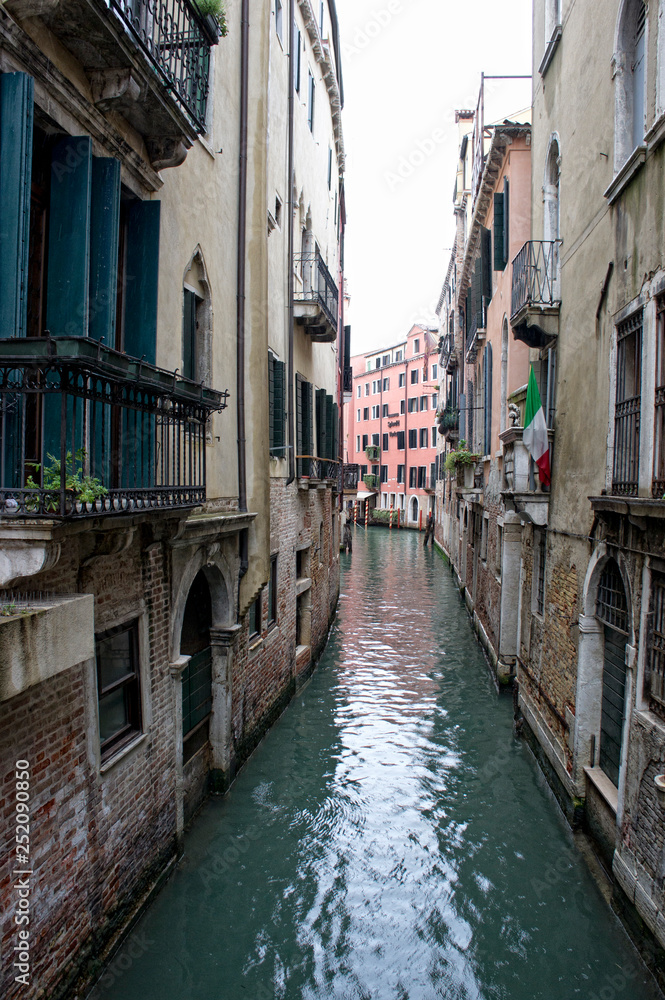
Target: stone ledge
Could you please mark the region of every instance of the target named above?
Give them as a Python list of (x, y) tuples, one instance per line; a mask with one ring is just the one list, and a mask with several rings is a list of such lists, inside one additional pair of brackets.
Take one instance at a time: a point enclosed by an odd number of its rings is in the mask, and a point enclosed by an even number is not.
[(618, 808), (618, 791), (610, 779), (600, 767), (585, 767), (584, 772), (591, 783), (605, 802), (616, 816)]

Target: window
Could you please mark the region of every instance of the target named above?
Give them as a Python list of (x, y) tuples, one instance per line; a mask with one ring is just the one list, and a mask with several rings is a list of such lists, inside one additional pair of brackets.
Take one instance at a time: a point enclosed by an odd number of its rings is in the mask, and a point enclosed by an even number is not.
[(403, 352), (400, 350), (395, 352), (395, 363), (399, 362), (403, 360)]
[(390, 355), (384, 355), (382, 359), (382, 363), (384, 367), (390, 364)]
[(662, 497), (665, 493), (665, 295), (657, 299), (657, 328), (655, 410), (654, 443), (654, 463), (652, 492), (654, 497)]
[(420, 428), (420, 448), (428, 448), (429, 432), (428, 428)]
[(321, 0), (320, 4), (319, 27), (321, 37), (323, 37), (324, 21), (324, 0)]
[(367, 407), (363, 409), (363, 420), (367, 421), (368, 419), (369, 421), (369, 407)]
[(361, 398), (362, 393), (362, 389), (361, 385), (358, 385), (357, 388), (357, 398)]
[(384, 417), (388, 417), (389, 413), (389, 408), (388, 404), (383, 404), (382, 407), (382, 416)]
[(401, 373), (400, 375), (399, 373), (398, 387), (405, 387), (406, 381), (406, 377), (405, 373)]
[(405, 413), (405, 401), (403, 398), (400, 402), (400, 415), (404, 415)]
[(294, 63), (294, 85), (296, 93), (300, 94), (301, 78), (301, 63), (302, 39), (300, 29), (296, 27), (295, 32), (296, 49)]
[(617, 359), (614, 434), (614, 452), (612, 488), (614, 494), (637, 495), (640, 429), (642, 318), (641, 310), (620, 324), (617, 330)]
[(372, 406), (372, 419), (379, 419), (380, 415), (380, 406), (378, 405), (374, 405), (376, 406)]
[(380, 392), (380, 380), (374, 380), (372, 383), (372, 394), (376, 394)]
[(261, 632), (261, 593), (250, 606), (249, 613), (249, 637), (250, 641), (258, 637)]
[(275, 26), (277, 35), (281, 42), (283, 42), (283, 7), (282, 0), (275, 0)]
[(375, 367), (376, 369), (380, 369), (381, 365), (381, 358), (376, 358), (375, 363)]
[(419, 373), (418, 369), (413, 369), (410, 374), (410, 381), (412, 385), (418, 383), (419, 379)]
[(389, 391), (390, 383), (390, 379), (388, 378), (384, 378), (383, 381), (383, 392), (385, 392)]
[(329, 146), (328, 157), (328, 188), (330, 192), (332, 185), (332, 165), (333, 157), (332, 150)]
[(357, 409), (357, 422), (360, 422), (361, 418), (361, 410), (359, 409)]
[(360, 478), (362, 479), (367, 473), (368, 469), (367, 465), (361, 465), (360, 470)]
[(310, 473), (310, 458), (313, 453), (313, 386), (300, 375), (296, 373), (296, 445), (297, 473), (298, 477), (308, 477)]
[(489, 514), (485, 514), (483, 517), (481, 532), (481, 537), (480, 556), (482, 561), (486, 562), (488, 553)]
[(382, 451), (386, 453), (389, 449), (389, 434), (385, 433), (383, 435)]
[(365, 383), (365, 396), (368, 396), (370, 393), (370, 383), (368, 382), (369, 383)]
[(315, 102), (315, 82), (311, 70), (308, 70), (308, 124), (310, 131), (313, 135), (314, 130)]
[(534, 585), (535, 589), (533, 597), (533, 609), (535, 613), (542, 617), (544, 612), (545, 579), (546, 567), (546, 535), (544, 531), (534, 531)]
[(645, 678), (646, 694), (659, 703), (660, 707), (665, 706), (665, 575), (654, 571), (651, 582), (651, 608)]
[(368, 446), (369, 438), (367, 434), (366, 434), (362, 436), (362, 450), (364, 451)]
[(424, 383), (428, 381), (428, 365), (425, 363), (423, 367), (423, 381)]
[(98, 695), (100, 738), (102, 761), (106, 760), (116, 751), (126, 745), (142, 731), (140, 692), (138, 639), (138, 620), (129, 624), (118, 626), (96, 637), (96, 656)]
[(419, 354), (420, 350), (420, 343), (419, 339), (415, 338), (413, 346), (413, 351), (414, 355), (415, 355)]
[(411, 467), (409, 470), (409, 488), (413, 489), (417, 488), (417, 475), (418, 471), (416, 467)]
[(380, 438), (379, 434), (373, 434), (372, 437), (372, 445), (376, 447), (379, 447), (380, 442)]
[(427, 468), (423, 466), (424, 467), (418, 467), (418, 489), (425, 489), (427, 485)]
[(388, 481), (388, 465), (381, 465), (380, 470), (380, 482), (384, 484)]
[(615, 109), (615, 139), (614, 172), (618, 173), (635, 148), (643, 144), (645, 135), (646, 59), (646, 31), (647, 9), (644, 0), (629, 0), (624, 4), (617, 35), (618, 41), (618, 50), (614, 57)]
[(436, 449), (437, 441), (437, 427), (433, 426), (431, 429), (431, 447)]
[(420, 411), (426, 411), (428, 408), (428, 398), (427, 396), (423, 396), (421, 397), (420, 398)]
[(405, 465), (397, 465), (397, 484), (404, 484), (405, 478)]
[(438, 368), (437, 364), (433, 364), (431, 370), (431, 377), (432, 381), (436, 380), (438, 376)]
[(408, 400), (408, 412), (411, 413), (418, 412), (418, 397), (410, 397)]
[(268, 589), (268, 627), (274, 626), (277, 622), (278, 610), (278, 595), (277, 554), (271, 557), (269, 582)]
[(493, 376), (492, 372), (493, 356), (491, 344), (487, 344), (484, 349), (483, 380), (483, 415), (484, 419), (483, 432), (483, 454), (486, 455), (490, 454), (492, 441), (492, 398)]
[(497, 526), (497, 543), (496, 548), (495, 569), (497, 574), (501, 577), (503, 546), (503, 527), (500, 525)]
[(380, 468), (378, 464), (372, 464), (371, 469), (371, 474), (374, 476), (379, 477), (380, 473)]
[(397, 434), (397, 450), (405, 450), (405, 435), (404, 431), (398, 431)]
[(417, 448), (418, 444), (418, 433), (417, 429), (410, 429), (408, 433), (409, 448), (413, 449)]
[(359, 434), (356, 438), (356, 452), (359, 452), (361, 448), (360, 439), (361, 441)]
[(185, 287), (184, 294), (183, 337), (183, 364), (182, 371), (185, 378), (196, 380), (198, 367), (197, 337), (198, 321), (197, 314), (198, 306), (204, 301), (192, 291)]
[(269, 445), (271, 457), (284, 457), (286, 440), (285, 433), (286, 410), (285, 403), (285, 363), (278, 360), (270, 353), (269, 358)]

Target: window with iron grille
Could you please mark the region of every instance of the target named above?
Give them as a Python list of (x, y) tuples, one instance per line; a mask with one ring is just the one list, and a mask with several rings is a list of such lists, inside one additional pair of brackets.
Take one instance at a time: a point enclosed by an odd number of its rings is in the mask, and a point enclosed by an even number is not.
[(657, 299), (657, 343), (656, 366), (655, 408), (654, 423), (654, 464), (652, 490), (653, 496), (661, 499), (665, 493), (665, 295)]
[(619, 568), (615, 560), (609, 560), (603, 569), (599, 582), (596, 605), (596, 615), (600, 620), (614, 629), (626, 633), (628, 632), (628, 613), (625, 589)]
[(665, 574), (654, 571), (651, 582), (651, 598), (649, 640), (647, 655), (646, 685), (648, 695), (665, 708)]
[(612, 485), (613, 494), (638, 495), (638, 481), (640, 426), (642, 329), (642, 310), (619, 325), (617, 332), (617, 353), (614, 455)]

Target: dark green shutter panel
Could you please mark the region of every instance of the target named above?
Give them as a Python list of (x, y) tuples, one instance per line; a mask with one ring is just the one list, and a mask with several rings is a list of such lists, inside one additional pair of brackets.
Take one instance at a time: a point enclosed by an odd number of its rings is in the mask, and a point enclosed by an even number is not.
[(34, 80), (25, 73), (0, 73), (0, 258), (2, 265), (0, 272), (0, 337), (26, 336), (28, 271), (34, 92)]
[(92, 142), (89, 136), (66, 138), (57, 143), (52, 152), (51, 171), (46, 324), (52, 336), (88, 336), (88, 321), (90, 276), (90, 232), (92, 157)]
[(351, 326), (347, 324), (344, 328), (344, 351), (343, 366), (349, 367), (351, 363), (351, 355), (350, 351), (351, 339)]
[(326, 396), (325, 389), (317, 389), (315, 398), (316, 410), (316, 425), (317, 457), (322, 458), (327, 457), (326, 452), (327, 437), (326, 414)]
[(183, 363), (182, 372), (184, 377), (195, 380), (196, 374), (196, 295), (188, 289), (184, 289), (183, 328)]
[(470, 283), (467, 291), (465, 317), (465, 324), (466, 338), (468, 339), (472, 321), (472, 308), (473, 310), (472, 288)]
[(333, 448), (334, 434), (334, 430), (333, 405), (334, 401), (332, 395), (326, 395), (325, 399), (326, 427), (326, 442), (325, 440), (326, 449), (323, 454), (325, 458), (330, 459), (334, 458)]
[(137, 201), (130, 206), (127, 218), (127, 235), (125, 289), (124, 351), (134, 357), (143, 359), (150, 364), (156, 364), (156, 344), (158, 289), (160, 214), (161, 203), (157, 201)]
[(274, 389), (273, 424), (274, 447), (278, 457), (284, 457), (285, 435), (285, 363), (277, 360), (273, 359), (273, 383)]
[(482, 267), (481, 258), (476, 258), (472, 280), (472, 307), (473, 313), (477, 318), (478, 325), (480, 325), (480, 319), (482, 308), (482, 290), (481, 277)]
[(106, 346), (115, 347), (115, 339), (120, 206), (120, 162), (114, 158), (92, 158), (91, 224), (90, 233), (90, 292), (88, 333), (91, 338), (104, 342)]
[(332, 460), (337, 461), (339, 450), (339, 408), (336, 402), (333, 405), (333, 443), (331, 457)]
[(506, 263), (510, 263), (510, 184), (508, 178), (504, 178), (504, 194), (503, 198), (504, 218), (504, 259)]
[(274, 366), (275, 364), (273, 356), (269, 355), (268, 362), (269, 386), (269, 447), (271, 455), (275, 446), (275, 403), (274, 380)]
[(487, 389), (486, 398), (487, 444), (485, 454), (491, 453), (492, 439), (492, 396), (493, 374), (493, 358), (492, 345), (488, 344), (486, 348), (486, 360), (485, 364), (486, 382)]
[(506, 261), (504, 253), (504, 195), (497, 193), (494, 196), (494, 271), (504, 271), (506, 266)]
[(297, 467), (297, 476), (303, 475), (303, 461), (301, 457), (304, 452), (303, 441), (304, 443), (304, 433), (303, 396), (303, 378), (298, 374), (296, 374), (296, 445)]
[(491, 302), (492, 294), (492, 264), (491, 231), (483, 227), (481, 230), (481, 248), (482, 270), (482, 294), (485, 298), (487, 303)]
[[(313, 452), (313, 387), (309, 382), (303, 381), (303, 410), (306, 418), (304, 422), (304, 442), (306, 449), (306, 455), (311, 456)], [(305, 475), (310, 475), (310, 463), (307, 459), (305, 470)]]

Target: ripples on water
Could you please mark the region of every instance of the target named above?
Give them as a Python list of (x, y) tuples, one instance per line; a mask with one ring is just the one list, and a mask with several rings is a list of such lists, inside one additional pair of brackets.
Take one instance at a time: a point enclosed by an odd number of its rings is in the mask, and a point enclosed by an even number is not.
[(143, 944), (131, 940), (93, 996), (129, 1000), (491, 1000), (649, 1000), (659, 997), (588, 874), (570, 834), (523, 744), (513, 738), (511, 698), (497, 696), (458, 595), (438, 554), (422, 548), (420, 536), (375, 529), (366, 535), (357, 528), (353, 556), (345, 564), (338, 619), (319, 669), (250, 761), (225, 799), (210, 801), (190, 833), (183, 862), (136, 932)]

